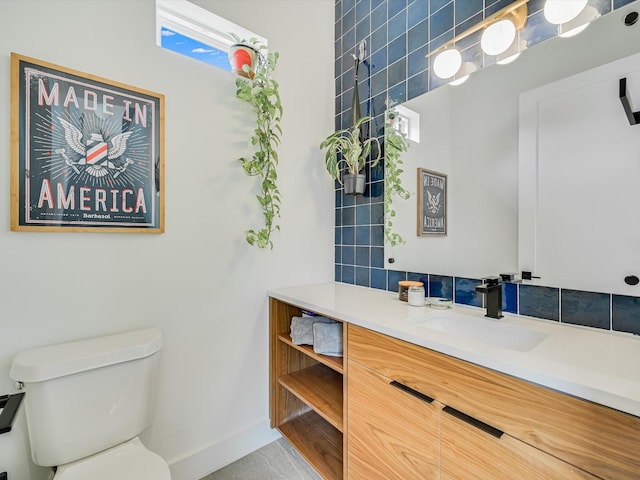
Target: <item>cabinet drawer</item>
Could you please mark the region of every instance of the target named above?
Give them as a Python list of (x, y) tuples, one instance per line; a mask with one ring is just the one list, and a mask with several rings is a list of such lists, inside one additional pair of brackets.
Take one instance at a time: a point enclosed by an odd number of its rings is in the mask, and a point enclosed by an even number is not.
[(439, 479), (440, 433), (440, 407), (434, 402), (419, 398), (391, 384), (391, 380), (351, 361), (348, 365), (347, 386), (348, 420), (347, 435), (348, 455), (347, 460), (348, 478), (375, 480)]
[(513, 438), (506, 434), (497, 437), (468, 424), (444, 411), (441, 416), (441, 480), (502, 480), (525, 479), (566, 480), (597, 480), (597, 478), (555, 457)]
[(421, 392), (565, 461), (605, 479), (639, 479), (640, 473), (640, 418), (585, 401), (408, 343), (349, 324), (349, 358)]

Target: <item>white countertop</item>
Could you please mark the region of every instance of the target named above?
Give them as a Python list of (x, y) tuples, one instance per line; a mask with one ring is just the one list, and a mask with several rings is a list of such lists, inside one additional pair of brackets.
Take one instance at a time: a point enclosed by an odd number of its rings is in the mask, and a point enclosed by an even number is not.
[[(435, 315), (443, 310), (427, 307), (414, 307), (398, 300), (398, 293), (338, 283), (319, 284), (284, 288), (268, 291), (270, 296), (314, 312), (350, 323), (547, 387), (640, 417), (640, 337), (629, 334), (577, 326), (505, 313), (502, 319), (493, 321), (523, 327), (547, 334), (546, 338), (530, 350), (523, 352), (488, 344), (462, 336), (433, 330), (417, 323), (428, 315)], [(485, 309), (455, 305), (447, 310), (484, 319)]]

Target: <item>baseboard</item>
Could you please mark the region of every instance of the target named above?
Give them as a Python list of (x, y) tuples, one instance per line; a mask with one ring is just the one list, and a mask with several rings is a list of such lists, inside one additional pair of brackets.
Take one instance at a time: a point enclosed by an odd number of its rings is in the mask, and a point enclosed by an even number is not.
[(222, 440), (190, 455), (170, 463), (172, 480), (198, 480), (219, 469), (282, 437), (277, 431), (270, 428), (268, 419)]

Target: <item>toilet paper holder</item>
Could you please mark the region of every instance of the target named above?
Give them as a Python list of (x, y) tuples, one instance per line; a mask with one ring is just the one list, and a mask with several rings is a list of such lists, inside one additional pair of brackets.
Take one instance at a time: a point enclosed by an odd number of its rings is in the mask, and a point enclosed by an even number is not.
[[(11, 431), (14, 419), (25, 394), (26, 393), (22, 392), (20, 393), (0, 396), (0, 419), (0, 435)], [(2, 480), (2, 474), (0, 474), (0, 480)]]

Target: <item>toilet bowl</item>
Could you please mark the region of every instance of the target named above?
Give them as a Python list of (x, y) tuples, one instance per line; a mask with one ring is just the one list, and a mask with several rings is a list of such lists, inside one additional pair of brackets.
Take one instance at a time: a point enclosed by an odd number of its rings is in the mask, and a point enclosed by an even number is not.
[(84, 459), (60, 466), (52, 480), (170, 480), (170, 474), (168, 466), (160, 456), (146, 449), (137, 436), (130, 441)]

